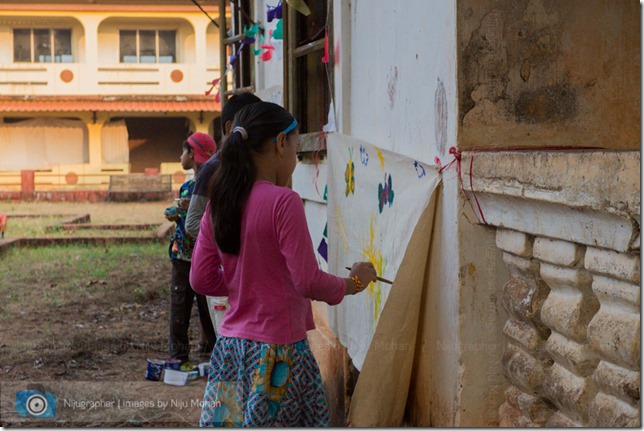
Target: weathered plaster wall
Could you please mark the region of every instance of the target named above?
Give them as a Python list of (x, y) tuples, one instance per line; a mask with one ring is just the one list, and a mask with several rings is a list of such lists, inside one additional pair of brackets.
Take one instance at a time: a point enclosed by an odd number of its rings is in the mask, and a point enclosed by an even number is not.
[(459, 145), (460, 149), (530, 146), (588, 146), (615, 149), (640, 149), (640, 20), (641, 8), (639, 2), (620, 0), (463, 0), (458, 2)]
[(341, 108), (350, 110), (351, 126), (342, 131), (371, 144), (432, 164), (435, 156), (443, 157), (456, 140), (456, 106), (455, 3), (437, 0), (389, 1), (358, 0), (351, 3), (351, 23), (350, 64), (341, 64), (343, 78), (350, 80), (350, 97)]

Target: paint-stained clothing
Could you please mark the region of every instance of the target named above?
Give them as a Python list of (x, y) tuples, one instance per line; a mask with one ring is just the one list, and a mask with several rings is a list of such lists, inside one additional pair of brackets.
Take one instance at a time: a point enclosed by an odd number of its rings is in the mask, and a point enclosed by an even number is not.
[(216, 296), (229, 296), (230, 309), (226, 313), (219, 332), (223, 335), (268, 343), (290, 344), (306, 339), (306, 331), (315, 328), (312, 315), (311, 300), (319, 300), (334, 305), (343, 299), (345, 292), (345, 280), (319, 270), (306, 220), (303, 203), (297, 193), (285, 187), (280, 187), (266, 181), (255, 182), (242, 214), (240, 254), (234, 255), (221, 252), (215, 243), (209, 205), (201, 221), (201, 226), (193, 254), (190, 282), (195, 291), (202, 294)]

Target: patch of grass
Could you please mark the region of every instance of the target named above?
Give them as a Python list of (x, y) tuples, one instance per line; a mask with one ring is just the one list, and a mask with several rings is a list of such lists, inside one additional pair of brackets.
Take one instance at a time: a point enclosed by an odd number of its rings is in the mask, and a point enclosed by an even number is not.
[[(160, 224), (164, 222), (163, 210), (174, 203), (171, 199), (167, 201), (147, 202), (131, 202), (127, 203), (115, 202), (12, 202), (8, 204), (0, 203), (0, 213), (14, 214), (65, 214), (70, 216), (80, 214), (90, 214), (91, 223), (98, 224), (127, 224), (140, 223)], [(9, 218), (7, 229), (13, 221)]]
[(126, 229), (101, 229), (97, 228), (71, 229), (64, 229), (61, 223), (64, 218), (53, 216), (43, 216), (41, 217), (16, 217), (11, 219), (11, 223), (8, 223), (5, 238), (37, 238), (50, 237), (54, 238), (91, 237), (149, 237), (153, 235), (157, 228), (157, 224), (146, 228)]
[(44, 216), (40, 217), (15, 217), (8, 220), (5, 238), (21, 238), (26, 237), (30, 238), (47, 236), (52, 234), (46, 232), (47, 226), (59, 224), (63, 221), (63, 217), (49, 216)]
[[(9, 309), (14, 305), (27, 303), (32, 306), (58, 306), (84, 298), (98, 298), (105, 295), (122, 296), (124, 302), (138, 302), (163, 295), (170, 277), (170, 266), (165, 244), (151, 243), (147, 244), (117, 244), (105, 246), (80, 245), (55, 246), (32, 248), (12, 248), (0, 259), (0, 274), (4, 274), (0, 282), (0, 303), (8, 304)], [(166, 267), (168, 276), (159, 280), (160, 267)], [(124, 286), (129, 289), (113, 290), (114, 286)]]

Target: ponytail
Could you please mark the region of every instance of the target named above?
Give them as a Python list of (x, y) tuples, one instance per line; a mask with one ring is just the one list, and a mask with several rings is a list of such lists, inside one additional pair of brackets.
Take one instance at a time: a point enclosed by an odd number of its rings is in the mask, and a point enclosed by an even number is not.
[(239, 254), (242, 211), (254, 183), (256, 171), (248, 146), (243, 144), (241, 134), (237, 132), (229, 136), (220, 156), (220, 166), (213, 176), (211, 183), (211, 195), (210, 199), (211, 211), (211, 218), (214, 228), (215, 239), (221, 250), (226, 253), (233, 254)]
[(243, 210), (253, 187), (256, 176), (256, 170), (251, 153), (261, 154), (269, 142), (281, 132), (290, 133), (293, 129), (293, 124), (297, 124), (292, 115), (281, 106), (267, 102), (257, 102), (242, 108), (235, 116), (231, 135), (227, 139), (220, 154), (220, 166), (212, 178), (209, 189), (210, 193), (211, 219), (214, 229), (214, 238), (220, 250), (225, 253), (238, 255), (241, 247), (241, 227)]

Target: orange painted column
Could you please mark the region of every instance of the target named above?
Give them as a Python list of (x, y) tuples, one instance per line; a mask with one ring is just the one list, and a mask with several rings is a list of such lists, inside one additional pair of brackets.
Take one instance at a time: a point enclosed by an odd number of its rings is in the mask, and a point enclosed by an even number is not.
[(34, 196), (35, 188), (35, 171), (31, 170), (21, 170), (21, 199), (26, 200), (33, 200)]

